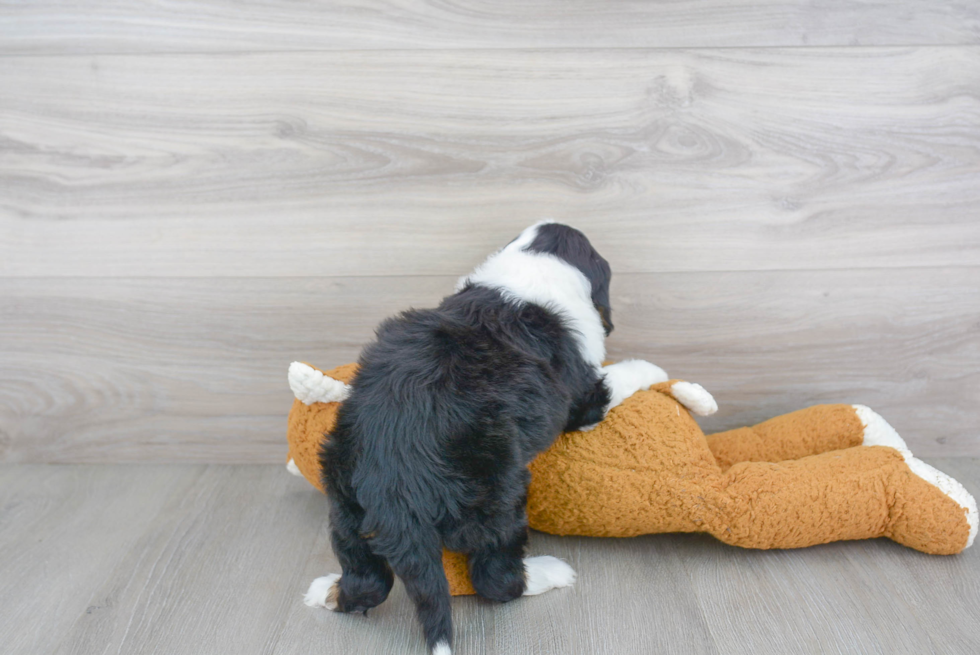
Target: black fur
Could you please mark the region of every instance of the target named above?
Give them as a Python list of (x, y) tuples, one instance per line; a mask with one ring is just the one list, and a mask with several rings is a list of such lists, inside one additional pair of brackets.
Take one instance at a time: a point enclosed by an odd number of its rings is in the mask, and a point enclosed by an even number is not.
[[(609, 291), (609, 282), (611, 278), (611, 270), (609, 265), (591, 245), (585, 237), (572, 228), (559, 224), (552, 223), (540, 226), (535, 238), (526, 250), (554, 255), (579, 269), (591, 283), (593, 303), (600, 315), (607, 337), (614, 328), (611, 318)], [(569, 238), (569, 230), (579, 233), (582, 238)]]
[[(497, 290), (472, 285), (445, 299), (437, 309), (408, 311), (379, 325), (376, 341), (363, 350), (350, 397), (342, 404), (333, 433), (326, 436), (320, 455), (330, 502), (333, 546), (343, 568), (337, 609), (341, 611), (365, 611), (384, 601), (392, 585), (392, 572), (402, 579), (415, 605), (430, 649), (440, 642), (453, 643), (448, 587), (441, 563), (441, 547), (468, 554), (472, 580), (479, 595), (504, 602), (522, 595), (526, 587), (522, 557), (527, 539), (526, 492), (530, 477), (527, 465), (562, 432), (599, 422), (610, 396), (596, 369), (581, 357), (575, 340), (556, 313), (539, 305), (507, 302)], [(609, 267), (578, 231), (554, 224), (542, 226), (528, 250), (553, 254), (580, 268), (592, 284), (594, 300), (610, 331), (608, 300)]]

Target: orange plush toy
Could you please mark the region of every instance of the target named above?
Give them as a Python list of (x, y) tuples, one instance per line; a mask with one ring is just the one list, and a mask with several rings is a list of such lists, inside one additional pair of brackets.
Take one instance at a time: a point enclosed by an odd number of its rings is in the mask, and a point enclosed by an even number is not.
[[(706, 532), (726, 543), (747, 548), (796, 548), (834, 541), (884, 537), (929, 554), (955, 554), (972, 545), (977, 532), (977, 507), (974, 498), (956, 481), (913, 456), (895, 430), (871, 409), (858, 405), (819, 405), (774, 418), (758, 425), (705, 436), (689, 412), (706, 415), (717, 410), (713, 397), (697, 384), (666, 380), (625, 400), (591, 431), (564, 433), (531, 464), (532, 480), (528, 494), (528, 517), (531, 528), (554, 534), (617, 537), (670, 532)], [(325, 373), (298, 361), (289, 367), (289, 383), (296, 396), (288, 422), (288, 468), (323, 491), (317, 451), (324, 434), (330, 432), (340, 403), (346, 396), (357, 365), (345, 365)], [(464, 555), (445, 552), (444, 563), (453, 595), (472, 594)]]

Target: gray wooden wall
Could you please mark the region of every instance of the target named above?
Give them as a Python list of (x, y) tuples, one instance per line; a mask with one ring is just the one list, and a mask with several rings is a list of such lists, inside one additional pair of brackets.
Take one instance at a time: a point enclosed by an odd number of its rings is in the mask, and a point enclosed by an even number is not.
[(733, 427), (818, 402), (859, 402), (878, 408), (922, 456), (980, 456), (980, 3), (947, 0), (807, 2), (796, 0), (623, 2), (426, 2), (174, 3), (38, 2), (0, 5), (0, 461), (71, 462), (167, 461), (276, 462), (283, 458), (285, 417), (291, 402), (284, 371), (294, 358), (327, 367), (353, 360), (379, 320), (405, 307), (434, 305), (462, 274), (532, 221), (549, 216), (584, 229), (614, 268), (612, 357), (643, 356), (713, 391), (722, 408), (706, 429)]

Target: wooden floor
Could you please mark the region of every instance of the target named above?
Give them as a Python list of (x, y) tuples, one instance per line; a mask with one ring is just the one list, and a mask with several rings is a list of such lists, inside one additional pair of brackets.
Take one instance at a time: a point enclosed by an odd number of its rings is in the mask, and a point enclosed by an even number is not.
[[(339, 570), (329, 548), (324, 498), (279, 465), (9, 465), (0, 467), (0, 639), (5, 654), (169, 654), (206, 655), (338, 653), (388, 655), (425, 652), (410, 601), (398, 582), (388, 601), (362, 618), (306, 608), (300, 597), (313, 577)], [(980, 547), (952, 557), (926, 556), (886, 540), (838, 543), (792, 551), (739, 550), (701, 535), (663, 535), (626, 539), (561, 538), (534, 532), (530, 551), (566, 558), (580, 574), (576, 587), (500, 605), (466, 597), (453, 600), (458, 655), (494, 654), (585, 655), (854, 653), (964, 655), (980, 653)], [(929, 462), (962, 481), (974, 494), (980, 487), (980, 459), (940, 459)]]

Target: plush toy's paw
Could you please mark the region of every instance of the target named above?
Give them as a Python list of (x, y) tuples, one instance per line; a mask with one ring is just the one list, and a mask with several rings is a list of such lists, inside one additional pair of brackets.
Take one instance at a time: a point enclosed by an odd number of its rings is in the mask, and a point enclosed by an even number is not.
[(861, 405), (852, 405), (864, 427), (863, 446), (886, 446), (897, 450), (902, 456), (909, 468), (919, 477), (936, 487), (965, 510), (970, 530), (965, 548), (969, 548), (973, 543), (978, 531), (978, 508), (974, 497), (956, 480), (915, 457), (908, 448), (905, 442), (885, 419), (868, 407)]
[(296, 398), (305, 404), (310, 405), (316, 402), (340, 402), (346, 399), (350, 393), (350, 386), (340, 381), (326, 376), (319, 371), (301, 362), (294, 362), (289, 365), (288, 376), (289, 385)]
[(292, 474), (300, 477), (304, 476), (292, 458), (290, 458), (286, 466), (287, 470)]
[(524, 558), (524, 563), (526, 575), (526, 585), (525, 596), (537, 595), (552, 589), (571, 586), (575, 583), (577, 576), (576, 572), (565, 562), (552, 556), (537, 556)]
[(310, 607), (321, 607), (332, 610), (337, 610), (338, 606), (339, 584), (341, 574), (329, 574), (329, 575), (317, 578), (313, 581), (304, 596), (304, 603)]
[(881, 445), (893, 448), (904, 454), (909, 451), (905, 442), (885, 419), (868, 407), (861, 405), (852, 405), (864, 428), (862, 445), (869, 446)]
[(684, 381), (680, 381), (671, 386), (671, 395), (679, 402), (692, 412), (700, 416), (708, 416), (713, 414), (717, 411), (718, 406), (715, 400), (710, 393), (705, 390), (701, 385)]

